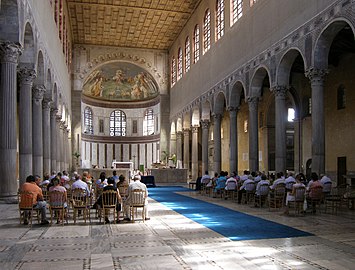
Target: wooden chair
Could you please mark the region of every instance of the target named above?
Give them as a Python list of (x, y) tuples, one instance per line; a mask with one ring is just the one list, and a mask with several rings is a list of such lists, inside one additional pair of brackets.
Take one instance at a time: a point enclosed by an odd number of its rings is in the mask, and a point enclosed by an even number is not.
[(120, 194), (123, 200), (124, 199), (128, 196), (128, 185), (119, 185), (118, 188)]
[(71, 199), (71, 203), (73, 210), (73, 216), (74, 224), (76, 224), (76, 221), (78, 216), (79, 210), (82, 213), (85, 224), (88, 217), (90, 223), (90, 212), (89, 197), (86, 191), (87, 190), (77, 188), (72, 190), (71, 194), (72, 198)]
[(62, 221), (61, 222), (64, 227), (64, 218), (65, 218), (68, 225), (68, 220), (66, 210), (67, 212), (67, 197), (65, 193), (58, 191), (50, 191), (49, 194), (49, 207), (51, 219), (51, 225), (53, 222), (53, 216), (57, 216), (58, 222)]
[(271, 208), (277, 209), (281, 209), (284, 203), (285, 199), (286, 190), (284, 182), (276, 185), (276, 186), (272, 193), (271, 191), (269, 194), (268, 201), (269, 199), (269, 210), (270, 212)]
[(324, 200), (324, 210), (326, 214), (328, 210), (330, 210), (332, 214), (337, 214), (338, 209), (341, 207), (343, 199), (343, 194), (341, 188), (339, 191), (336, 187), (331, 189), (330, 193), (325, 195)]
[(267, 201), (265, 200), (267, 200), (270, 188), (269, 189), (269, 184), (265, 183), (266, 184), (261, 184), (259, 187), (259, 195), (257, 195), (255, 194), (254, 202), (255, 206), (259, 206), (260, 208), (262, 207), (262, 203)]
[(43, 196), (43, 200), (46, 201), (48, 201), (48, 184), (43, 184), (45, 185), (40, 186), (42, 191)]
[(294, 209), (294, 215), (299, 215), (302, 211), (303, 213), (303, 208), (305, 200), (305, 195), (306, 189), (304, 186), (300, 186), (300, 187), (295, 188), (295, 195), (294, 193), (295, 200), (293, 201), (288, 201), (288, 209)]
[[(112, 209), (114, 221), (115, 219), (116, 221), (116, 206), (118, 202), (118, 196), (117, 191), (113, 190), (106, 190), (102, 192), (102, 210), (105, 216), (105, 218), (110, 216)], [(100, 222), (101, 220), (101, 214), (100, 216)]]
[(136, 189), (130, 193), (130, 206), (129, 204), (130, 210), (130, 215), (133, 222), (134, 222), (135, 215), (137, 215), (138, 209), (141, 208), (142, 208), (142, 219), (144, 223), (145, 217), (145, 192), (144, 190)]
[(28, 216), (29, 224), (30, 227), (32, 227), (32, 220), (35, 213), (39, 224), (40, 222), (40, 211), (36, 209), (34, 209), (34, 203), (33, 205), (34, 196), (32, 192), (28, 192), (24, 191), (25, 192), (20, 191), (18, 194), (18, 198), (19, 204), (18, 203), (19, 208), (20, 220), (20, 224), (24, 223), (26, 219), (26, 216)]
[(241, 202), (247, 204), (254, 201), (255, 193), (256, 186), (254, 182), (250, 182), (246, 184), (245, 188), (246, 192), (242, 194)]
[(311, 194), (311, 196), (308, 196), (307, 199), (308, 205), (311, 209), (312, 213), (316, 213), (317, 209), (319, 209), (323, 200), (323, 187), (321, 186), (317, 186), (310, 188), (309, 194)]

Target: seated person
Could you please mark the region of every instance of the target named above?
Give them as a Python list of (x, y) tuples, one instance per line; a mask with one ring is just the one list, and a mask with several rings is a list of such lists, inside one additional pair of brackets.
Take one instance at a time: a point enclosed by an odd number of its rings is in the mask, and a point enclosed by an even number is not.
[(124, 210), (125, 208), (125, 216), (124, 220), (129, 221), (130, 221), (132, 217), (130, 215), (130, 206), (132, 199), (132, 195), (133, 190), (140, 189), (138, 190), (143, 190), (145, 194), (144, 196), (145, 200), (145, 205), (144, 209), (145, 213), (144, 212), (145, 220), (149, 220), (150, 218), (148, 215), (148, 192), (147, 188), (145, 184), (140, 182), (141, 176), (138, 174), (134, 176), (133, 180), (134, 182), (129, 185), (128, 190), (128, 195), (126, 200), (125, 201)]
[(87, 195), (90, 196), (90, 190), (88, 184), (84, 181), (82, 181), (87, 179), (83, 178), (85, 179), (81, 180), (79, 175), (77, 175), (74, 183), (73, 183), (71, 188), (72, 190), (77, 189), (81, 189), (85, 190)]
[[(67, 208), (68, 204), (67, 203), (67, 191), (65, 187), (60, 185), (61, 180), (60, 180), (58, 176), (51, 180), (53, 184), (54, 185), (49, 188), (49, 192), (54, 191), (58, 191), (62, 193), (64, 193), (65, 202), (64, 203), (64, 208)], [(59, 218), (60, 214), (59, 217), (58, 215), (57, 224), (64, 221), (61, 221)], [(66, 219), (66, 211), (64, 214)]]
[[(262, 174), (261, 176), (261, 180), (257, 183), (256, 188), (256, 193), (255, 191), (256, 199), (258, 199), (260, 195), (268, 195), (266, 194), (261, 194), (261, 187), (262, 185), (266, 185), (270, 186), (270, 182), (267, 178), (265, 174)], [(259, 206), (258, 205), (258, 203), (255, 203), (255, 207)], [(261, 201), (261, 205), (262, 207), (262, 203)]]
[(284, 213), (284, 214), (288, 214), (289, 212), (289, 202), (291, 201), (295, 201), (296, 199), (295, 194), (296, 196), (296, 189), (300, 187), (305, 187), (305, 186), (301, 181), (301, 175), (298, 174), (295, 179), (296, 183), (294, 185), (293, 183), (292, 191), (287, 192), (286, 201), (286, 209)]
[[(116, 223), (118, 223), (120, 222), (119, 218), (121, 209), (122, 200), (119, 192), (117, 188), (115, 186), (114, 188), (115, 181), (113, 177), (110, 177), (107, 181), (108, 184), (103, 188), (103, 192), (109, 190), (113, 190), (117, 192), (117, 201), (116, 208), (117, 216)], [(103, 203), (102, 194), (100, 196), (93, 206), (93, 208), (97, 209), (98, 206), (103, 207)], [(109, 224), (110, 222), (108, 217), (108, 213), (109, 212), (105, 211), (105, 224)]]
[(253, 189), (253, 190), (249, 190), (247, 191), (252, 191), (254, 190), (255, 186), (255, 183), (252, 176), (250, 175), (248, 179), (244, 181), (238, 192), (238, 202), (240, 205), (241, 201), (243, 192), (244, 193), (246, 193), (247, 189), (247, 185), (250, 186), (252, 185), (248, 185), (248, 183), (252, 183), (254, 184)]
[(225, 190), (236, 190), (237, 186), (237, 181), (235, 177), (235, 175), (233, 172), (230, 177), (226, 180), (225, 185)]
[(216, 181), (216, 186), (214, 188), (214, 193), (216, 193), (224, 189), (225, 189), (226, 181), (227, 180), (226, 177), (228, 173), (223, 171), (221, 171), (220, 175)]
[[(26, 179), (26, 182), (22, 185), (21, 190), (23, 192), (29, 192), (33, 193), (33, 203), (34, 209), (40, 209), (41, 211), (41, 225), (44, 225), (49, 223), (47, 219), (46, 218), (46, 203), (43, 199), (43, 194), (41, 188), (37, 186), (35, 182), (35, 178), (33, 175), (29, 175)], [(24, 224), (28, 226), (28, 212), (26, 211), (24, 215)]]

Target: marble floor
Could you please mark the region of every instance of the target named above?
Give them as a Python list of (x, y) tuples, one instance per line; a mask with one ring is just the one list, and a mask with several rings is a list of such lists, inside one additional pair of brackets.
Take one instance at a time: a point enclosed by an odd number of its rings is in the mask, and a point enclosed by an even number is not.
[(355, 210), (343, 210), (336, 215), (320, 213), (296, 217), (282, 215), (282, 211), (269, 211), (267, 207), (260, 209), (245, 205), (239, 205), (230, 201), (202, 196), (192, 190), (188, 195), (223, 206), (290, 226), (312, 233), (314, 236), (294, 238), (272, 239), (245, 241), (232, 241), (150, 199), (149, 203), (151, 220), (144, 222), (126, 223), (103, 225), (93, 218), (90, 225), (80, 221), (75, 226), (71, 220), (66, 226), (56, 225), (41, 226), (34, 223), (33, 228), (19, 224), (19, 214), (16, 204), (0, 204), (0, 270), (22, 269), (27, 270), (38, 269), (86, 269), (142, 269), (146, 270), (155, 269), (254, 269), (355, 269)]

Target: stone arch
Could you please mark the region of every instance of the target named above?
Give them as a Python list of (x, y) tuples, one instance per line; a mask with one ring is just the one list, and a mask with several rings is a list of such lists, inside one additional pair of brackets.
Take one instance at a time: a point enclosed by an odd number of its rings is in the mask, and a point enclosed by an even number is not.
[(328, 24), (320, 34), (315, 43), (315, 47), (312, 60), (313, 66), (317, 68), (324, 69), (328, 68), (328, 57), (330, 49), (334, 39), (341, 30), (348, 26), (350, 26), (353, 34), (355, 32), (352, 24), (347, 21), (343, 18), (339, 18), (334, 20)]
[(47, 71), (47, 74), (45, 84), (46, 90), (45, 97), (48, 99), (52, 99), (52, 95), (53, 87), (52, 83), (51, 72), (49, 68)]
[(1, 24), (2, 39), (5, 40), (13, 42), (19, 42), (20, 33), (19, 24), (19, 16), (18, 11), (19, 9), (18, 4), (18, 0), (4, 0), (0, 2), (1, 7), (0, 14), (1, 19), (2, 17)]
[(245, 88), (243, 82), (238, 80), (232, 85), (228, 101), (228, 106), (233, 107), (239, 107), (241, 104), (241, 100), (244, 95), (245, 97)]
[(57, 83), (54, 83), (53, 92), (52, 98), (53, 102), (53, 107), (59, 109), (58, 106), (58, 88)]
[(256, 69), (252, 77), (251, 83), (250, 84), (250, 88), (247, 96), (250, 97), (258, 97), (262, 96), (262, 88), (264, 83), (264, 79), (265, 79), (267, 75), (269, 79), (269, 85), (271, 85), (270, 78), (270, 73), (268, 69), (264, 66), (261, 66), (257, 69)]
[(214, 101), (214, 114), (218, 114), (223, 115), (224, 110), (226, 103), (226, 99), (225, 95), (223, 91), (219, 91), (215, 96)]
[(176, 124), (176, 132), (181, 132), (183, 128), (183, 122), (181, 117), (178, 117)]
[(199, 126), (200, 124), (200, 111), (198, 107), (194, 107), (192, 111), (191, 124), (193, 126)]
[(38, 52), (37, 63), (37, 76), (36, 81), (35, 81), (37, 85), (45, 85), (45, 74), (44, 59), (42, 51), (40, 51)]
[(171, 124), (170, 132), (172, 136), (173, 135), (176, 134), (176, 125), (174, 120)]
[(291, 70), (293, 65), (295, 62), (296, 58), (300, 56), (302, 58), (304, 70), (306, 69), (306, 61), (304, 56), (301, 51), (297, 48), (291, 48), (282, 56), (278, 66), (277, 65), (276, 78), (276, 82), (278, 85), (287, 86), (289, 85), (290, 77)]
[(206, 120), (210, 121), (211, 111), (211, 105), (210, 101), (206, 100), (208, 101), (203, 102), (201, 105), (201, 120)]
[(33, 29), (29, 22), (25, 26), (23, 41), (23, 48), (24, 46), (23, 52), (19, 59), (19, 63), (21, 63), (21, 66), (32, 69), (35, 67), (36, 60), (36, 55), (37, 55), (35, 46)]
[(182, 128), (185, 129), (189, 129), (191, 125), (191, 112), (189, 111), (187, 112), (185, 112), (183, 116), (183, 124)]

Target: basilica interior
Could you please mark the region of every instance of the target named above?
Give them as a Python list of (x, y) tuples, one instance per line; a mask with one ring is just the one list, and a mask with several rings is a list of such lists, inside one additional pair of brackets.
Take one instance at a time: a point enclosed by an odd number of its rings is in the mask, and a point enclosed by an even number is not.
[[(177, 183), (186, 186), (208, 171), (211, 176), (222, 171), (242, 175), (244, 170), (270, 175), (280, 172), (327, 175), (335, 186), (355, 187), (355, 109), (350, 106), (355, 103), (354, 77), (355, 65), (355, 1), (346, 0), (121, 0), (0, 0), (0, 171), (1, 177), (0, 202), (14, 202), (19, 188), (29, 175), (42, 175), (57, 172), (89, 171), (95, 178), (102, 170), (110, 174), (116, 169), (140, 170), (143, 176), (154, 174), (157, 184), (172, 185)], [(137, 231), (149, 228), (151, 235), (191, 245), (193, 256), (180, 256), (175, 244), (158, 253), (162, 262), (166, 251), (174, 260), (173, 269), (238, 269), (222, 262), (213, 262), (213, 244), (222, 243), (226, 255), (229, 243), (204, 236), (199, 240), (207, 245), (202, 256), (180, 230), (177, 234), (168, 224), (161, 205), (154, 201), (159, 218), (151, 223), (135, 225)], [(285, 224), (302, 229), (320, 224), (330, 233), (331, 223), (338, 224), (336, 233), (341, 234), (341, 222), (346, 223), (350, 239), (343, 247), (345, 239), (323, 238), (312, 239), (317, 246), (332, 240), (347, 254), (337, 263), (314, 263), (304, 254), (292, 257), (301, 264), (276, 263), (276, 269), (348, 269), (354, 260), (346, 256), (354, 253), (350, 248), (354, 246), (353, 209), (339, 219), (333, 216), (329, 224), (322, 216), (304, 222), (281, 220)], [(272, 245), (273, 251), (286, 255), (288, 245), (309, 248), (307, 240), (291, 243), (286, 240), (279, 247), (275, 239), (258, 243), (258, 249), (249, 252), (265, 252), (264, 247)], [(92, 257), (76, 268), (75, 260), (65, 261), (71, 269), (100, 269), (101, 258)], [(130, 261), (141, 255), (128, 256), (125, 267), (116, 255), (106, 269), (141, 269), (142, 265), (130, 268)], [(17, 234), (31, 238), (22, 228), (10, 235), (0, 232), (0, 237), (11, 242)], [(9, 265), (9, 269), (30, 269), (29, 259)], [(242, 270), (259, 263), (247, 262), (248, 250), (244, 245)], [(0, 261), (10, 263), (1, 256), (7, 249), (0, 244)], [(71, 237), (87, 233), (67, 229)], [(163, 269), (151, 257), (152, 268), (147, 269)], [(277, 222), (280, 217), (267, 214), (266, 218)], [(13, 210), (5, 208), (6, 217), (13, 217)], [(199, 256), (207, 261), (192, 263)], [(0, 224), (5, 227), (9, 220), (1, 219)], [(269, 261), (275, 262), (273, 255), (265, 255)], [(262, 214), (246, 208), (248, 214)], [(55, 239), (55, 232), (49, 232), (49, 239)], [(329, 242), (323, 250), (329, 255)], [(124, 231), (129, 234), (131, 230), (125, 226)], [(255, 242), (247, 242), (246, 246), (253, 246)]]

